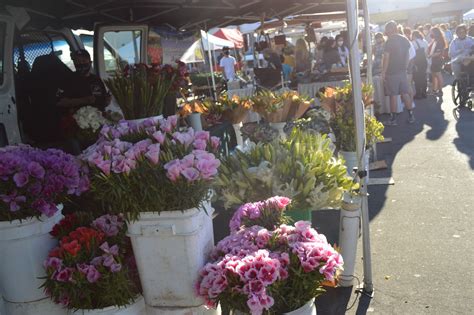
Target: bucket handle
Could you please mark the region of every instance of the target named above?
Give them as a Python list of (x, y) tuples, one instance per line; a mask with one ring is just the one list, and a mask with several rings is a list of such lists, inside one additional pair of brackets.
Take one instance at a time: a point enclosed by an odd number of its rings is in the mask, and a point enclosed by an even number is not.
[(193, 231), (188, 232), (184, 233), (176, 233), (176, 226), (173, 224), (166, 225), (162, 224), (155, 224), (153, 225), (142, 225), (141, 228), (141, 234), (144, 236), (191, 236), (197, 234), (203, 227), (203, 225), (199, 225), (198, 228)]

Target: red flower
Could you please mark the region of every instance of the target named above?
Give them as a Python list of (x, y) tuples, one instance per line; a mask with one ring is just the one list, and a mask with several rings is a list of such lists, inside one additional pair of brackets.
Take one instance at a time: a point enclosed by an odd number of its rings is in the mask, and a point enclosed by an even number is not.
[(81, 245), (78, 242), (77, 240), (70, 241), (72, 242), (62, 244), (61, 247), (71, 255), (72, 255), (74, 258), (81, 249)]
[(76, 216), (74, 214), (70, 214), (70, 215), (65, 216), (59, 223), (55, 225), (50, 233), (53, 237), (56, 237), (63, 233), (68, 233), (73, 227), (76, 224), (77, 220)]

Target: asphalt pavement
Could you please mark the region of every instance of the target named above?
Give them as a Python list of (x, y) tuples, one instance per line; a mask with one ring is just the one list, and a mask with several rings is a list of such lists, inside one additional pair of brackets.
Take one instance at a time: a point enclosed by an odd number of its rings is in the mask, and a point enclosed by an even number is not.
[[(371, 241), (374, 294), (372, 298), (355, 293), (355, 287), (331, 289), (317, 301), (318, 315), (328, 314), (395, 314), (408, 315), (431, 314), (474, 314), (474, 113), (466, 109), (460, 111), (458, 121), (453, 114), (454, 105), (451, 99), (451, 86), (444, 87), (444, 98), (429, 96), (426, 100), (416, 101), (415, 113), (417, 122), (409, 125), (407, 111), (400, 115), (398, 127), (386, 127), (384, 135), (392, 138), (392, 142), (378, 144), (378, 160), (384, 159), (389, 166), (388, 170), (371, 172), (371, 177), (393, 177), (395, 185), (369, 186), (370, 237)], [(314, 213), (312, 222), (333, 241), (337, 242), (337, 211), (326, 213)], [(364, 280), (361, 240), (358, 249), (358, 262), (356, 268), (357, 283)]]

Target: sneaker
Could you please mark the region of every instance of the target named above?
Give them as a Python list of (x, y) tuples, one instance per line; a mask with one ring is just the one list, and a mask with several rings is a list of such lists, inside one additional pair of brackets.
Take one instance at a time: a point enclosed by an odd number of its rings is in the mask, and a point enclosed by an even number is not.
[(415, 122), (415, 119), (414, 114), (409, 114), (408, 122), (411, 124)]
[(396, 120), (395, 119), (391, 120), (393, 119), (390, 119), (382, 123), (386, 126), (397, 126), (398, 124)]

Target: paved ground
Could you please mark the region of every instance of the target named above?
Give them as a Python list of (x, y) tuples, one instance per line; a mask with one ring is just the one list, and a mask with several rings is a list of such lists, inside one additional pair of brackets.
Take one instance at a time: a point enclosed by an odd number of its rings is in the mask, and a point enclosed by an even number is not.
[[(432, 314), (474, 314), (474, 170), (474, 112), (462, 110), (458, 122), (454, 118), (449, 86), (444, 89), (444, 98), (439, 100), (432, 96), (426, 100), (418, 101), (415, 112), (417, 121), (413, 126), (406, 123), (407, 113), (400, 116), (398, 127), (386, 127), (385, 136), (394, 139), (391, 143), (378, 144), (379, 159), (385, 159), (390, 166), (389, 170), (372, 172), (370, 176), (379, 177), (392, 176), (396, 183), (392, 186), (370, 186), (370, 197), (369, 202), (373, 275), (375, 294), (373, 299), (361, 298), (354, 293), (354, 288), (331, 290), (318, 302), (318, 314), (401, 314), (405, 315)], [(314, 220), (333, 240), (337, 241), (337, 230), (334, 235), (334, 224), (338, 213), (318, 214)], [(361, 259), (356, 267), (359, 280), (363, 278), (362, 263)], [(362, 245), (359, 241), (359, 256), (362, 255)], [(353, 307), (346, 312), (349, 307), (354, 303)]]
[[(370, 186), (369, 204), (372, 253), (373, 281), (375, 292), (373, 300), (354, 294), (355, 288), (340, 288), (330, 290), (317, 301), (318, 315), (361, 314), (393, 314), (408, 315), (431, 314), (474, 314), (474, 170), (474, 112), (462, 111), (458, 122), (453, 117), (450, 85), (444, 89), (444, 99), (438, 99), (433, 96), (417, 103), (415, 111), (417, 122), (411, 126), (407, 122), (407, 112), (399, 116), (399, 127), (386, 127), (385, 136), (392, 137), (393, 142), (378, 144), (378, 160), (385, 159), (389, 165), (389, 170), (372, 172), (371, 177), (393, 177), (396, 183), (392, 186)], [(313, 225), (333, 243), (338, 241), (339, 211), (313, 212)], [(215, 221), (216, 241), (228, 233), (225, 227), (228, 220), (222, 212)], [(363, 280), (362, 262), (362, 258), (356, 267), (358, 279)], [(362, 245), (359, 241), (358, 256), (362, 256)]]

